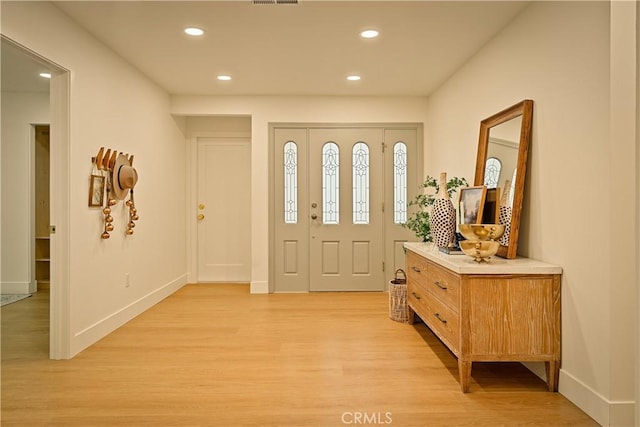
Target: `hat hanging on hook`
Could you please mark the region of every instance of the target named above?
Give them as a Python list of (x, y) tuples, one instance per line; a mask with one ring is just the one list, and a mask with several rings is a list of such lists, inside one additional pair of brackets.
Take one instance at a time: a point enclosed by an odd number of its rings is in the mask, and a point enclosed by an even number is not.
[(115, 198), (119, 200), (124, 200), (130, 190), (132, 190), (137, 183), (138, 177), (137, 171), (130, 164), (130, 162), (127, 156), (121, 153), (116, 159), (112, 171), (113, 174), (112, 179), (112, 191)]

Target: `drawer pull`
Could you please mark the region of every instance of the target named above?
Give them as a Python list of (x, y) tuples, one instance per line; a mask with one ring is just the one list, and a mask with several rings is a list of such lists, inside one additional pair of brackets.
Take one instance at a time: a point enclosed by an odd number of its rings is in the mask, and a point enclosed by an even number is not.
[(412, 292), (412, 294), (416, 299), (420, 300), (421, 297), (414, 292)]
[(447, 290), (447, 286), (442, 284), (441, 282), (437, 281), (435, 281), (434, 284), (438, 287), (443, 290)]
[(414, 272), (420, 273), (422, 271), (417, 267), (413, 266), (411, 267)]
[(447, 322), (447, 320), (441, 317), (439, 313), (435, 313), (434, 316), (443, 323), (446, 324)]

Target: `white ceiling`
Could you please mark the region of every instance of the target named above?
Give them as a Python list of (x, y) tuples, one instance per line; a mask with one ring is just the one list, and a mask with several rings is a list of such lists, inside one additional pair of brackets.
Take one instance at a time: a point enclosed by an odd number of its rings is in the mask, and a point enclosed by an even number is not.
[[(248, 0), (210, 1), (54, 1), (55, 5), (93, 35), (171, 94), (222, 95), (428, 95), (519, 13), (529, 3), (522, 1), (344, 1), (300, 0), (298, 5), (281, 4), (257, 5)], [(205, 28), (205, 35), (196, 39), (187, 37), (182, 31), (187, 25)], [(366, 28), (377, 28), (382, 34), (375, 40), (360, 39), (359, 32)], [(348, 83), (346, 76), (352, 73), (360, 74), (363, 80)], [(234, 80), (222, 83), (215, 78), (219, 74), (230, 74)]]

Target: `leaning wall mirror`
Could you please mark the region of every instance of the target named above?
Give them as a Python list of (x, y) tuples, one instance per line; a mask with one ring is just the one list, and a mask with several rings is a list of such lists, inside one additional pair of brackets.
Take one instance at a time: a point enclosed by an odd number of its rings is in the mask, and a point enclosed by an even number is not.
[[(531, 137), (533, 106), (533, 100), (525, 100), (481, 121), (474, 185), (485, 185), (492, 195), (495, 205), (487, 210), (496, 212), (495, 222), (505, 225), (506, 232), (500, 240), (500, 247), (497, 253), (498, 256), (511, 259), (516, 257), (517, 252), (518, 234), (521, 216), (526, 173), (527, 159)], [(486, 199), (491, 201), (491, 196)]]

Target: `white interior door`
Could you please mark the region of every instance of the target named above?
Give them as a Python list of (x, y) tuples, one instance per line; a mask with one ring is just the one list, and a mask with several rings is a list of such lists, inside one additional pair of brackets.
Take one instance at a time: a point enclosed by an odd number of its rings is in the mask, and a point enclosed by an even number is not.
[(310, 129), (309, 134), (309, 242), (310, 271), (309, 288), (313, 291), (381, 291), (385, 289), (383, 269), (384, 265), (383, 228), (383, 191), (382, 130), (369, 128), (349, 128), (345, 129)]
[(249, 139), (240, 139), (198, 138), (198, 183), (197, 187), (198, 206), (197, 229), (198, 251), (198, 282), (249, 282), (251, 277), (250, 224), (250, 186), (251, 168)]

